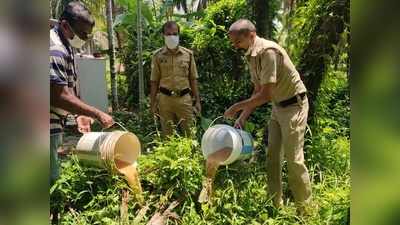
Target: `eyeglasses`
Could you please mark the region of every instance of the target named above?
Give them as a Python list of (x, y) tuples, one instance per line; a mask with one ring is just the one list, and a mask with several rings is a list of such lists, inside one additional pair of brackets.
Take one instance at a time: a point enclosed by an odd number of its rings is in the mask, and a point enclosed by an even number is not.
[(69, 22), (68, 24), (72, 32), (80, 38), (85, 41), (87, 41), (93, 38), (93, 34), (91, 33), (86, 32), (82, 31), (83, 32), (77, 32), (70, 24)]
[(238, 45), (242, 42), (241, 38), (237, 37), (235, 38), (230, 38), (230, 40), (233, 46), (237, 46)]
[(235, 40), (231, 43), (235, 46), (239, 45), (239, 44), (243, 41), (236, 39), (238, 40)]
[(228, 35), (231, 42), (233, 46), (237, 46), (243, 42), (246, 42), (246, 39), (244, 35), (242, 34), (244, 33), (238, 32), (227, 32), (227, 36)]

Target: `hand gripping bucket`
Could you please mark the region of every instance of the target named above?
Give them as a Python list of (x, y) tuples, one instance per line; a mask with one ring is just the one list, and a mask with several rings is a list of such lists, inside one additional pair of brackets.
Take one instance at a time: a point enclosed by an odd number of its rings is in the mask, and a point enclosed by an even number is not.
[(132, 133), (125, 131), (114, 131), (112, 132), (92, 132), (86, 133), (81, 137), (76, 146), (74, 152), (80, 160), (82, 160), (98, 165), (103, 166), (114, 169), (116, 161), (122, 161), (128, 164), (135, 164), (140, 154), (141, 149), (140, 142), (136, 135)]
[(226, 125), (219, 124), (208, 128), (202, 138), (201, 145), (203, 156), (207, 159), (208, 156), (222, 149), (227, 148), (231, 148), (232, 150), (229, 156), (225, 161), (221, 162), (221, 165), (227, 165), (239, 160), (248, 158), (252, 155), (253, 151), (253, 140), (251, 134), (245, 131)]

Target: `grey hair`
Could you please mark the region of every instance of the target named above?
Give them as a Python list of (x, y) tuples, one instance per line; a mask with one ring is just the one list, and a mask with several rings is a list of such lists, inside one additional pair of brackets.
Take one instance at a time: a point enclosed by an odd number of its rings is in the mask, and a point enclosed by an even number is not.
[(250, 20), (246, 19), (239, 19), (231, 25), (228, 32), (229, 34), (234, 33), (242, 34), (246, 34), (250, 32), (256, 32), (256, 28), (255, 26)]

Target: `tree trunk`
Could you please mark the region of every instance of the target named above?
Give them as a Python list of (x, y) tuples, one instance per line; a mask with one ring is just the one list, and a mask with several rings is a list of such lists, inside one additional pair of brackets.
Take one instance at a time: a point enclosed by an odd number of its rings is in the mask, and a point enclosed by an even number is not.
[(141, 0), (137, 0), (137, 37), (138, 57), (138, 65), (139, 85), (139, 110), (141, 113), (144, 109), (145, 105), (144, 106), (145, 101), (144, 84), (143, 68), (142, 49), (142, 36), (141, 9)]
[(272, 24), (272, 19), (270, 19), (269, 12), (270, 1), (268, 0), (254, 0), (254, 19), (256, 23), (255, 25), (256, 27), (258, 36), (266, 38), (271, 38)]
[(154, 18), (157, 18), (157, 11), (156, 7), (155, 0), (152, 0), (152, 6), (153, 12), (154, 16), (153, 14)]
[(285, 0), (283, 4), (283, 14), (282, 23), (283, 27), (280, 35), (278, 38), (279, 42), (285, 44), (285, 46), (289, 46), (290, 45), (288, 37), (291, 35), (292, 27), (292, 23), (291, 19), (293, 18), (293, 13), (295, 10), (295, 9), (297, 2), (296, 0)]
[(54, 7), (53, 4), (54, 6), (54, 0), (51, 0), (49, 1), (50, 5), (50, 19), (54, 19), (55, 18), (54, 9), (53, 11)]
[(62, 9), (63, 9), (65, 3), (61, 0), (57, 0), (56, 3), (55, 10), (54, 14), (56, 19), (59, 19), (60, 14)]
[(112, 15), (113, 9), (113, 4), (112, 0), (107, 0), (106, 5), (107, 24), (108, 40), (109, 50), (108, 48), (110, 63), (110, 76), (111, 84), (112, 102), (112, 106), (113, 110), (117, 110), (118, 108), (118, 103), (117, 84), (116, 78), (115, 63), (115, 52), (113, 40), (113, 32), (114, 34), (113, 27), (113, 19)]
[(284, 9), (284, 13), (288, 13), (287, 14), (291, 12), (295, 7), (296, 3), (296, 0), (284, 0), (283, 5)]
[(349, 9), (350, 5), (349, 0), (336, 0), (334, 3), (328, 1), (329, 7), (322, 7), (323, 9), (327, 8), (327, 12), (322, 16), (319, 19), (312, 31), (308, 44), (306, 45), (300, 59), (300, 63), (298, 68), (300, 73), (304, 78), (305, 84), (308, 90), (308, 94), (310, 105), (309, 119), (312, 119), (314, 114), (315, 106), (315, 101), (322, 82), (327, 70), (329, 63), (326, 58), (326, 56), (332, 56), (335, 51), (333, 46), (337, 45), (340, 41), (341, 35), (345, 29), (345, 25), (349, 23)]

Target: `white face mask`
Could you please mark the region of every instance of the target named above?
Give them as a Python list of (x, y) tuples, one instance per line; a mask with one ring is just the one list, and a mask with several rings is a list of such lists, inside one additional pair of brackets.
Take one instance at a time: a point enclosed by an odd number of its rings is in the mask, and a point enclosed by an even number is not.
[(86, 41), (81, 39), (75, 32), (72, 28), (73, 27), (69, 24), (68, 24), (70, 29), (74, 35), (75, 36), (71, 39), (68, 39), (69, 44), (73, 47), (79, 49), (86, 43)]
[(73, 39), (68, 39), (69, 44), (73, 47), (79, 49), (87, 42), (83, 40), (78, 37), (78, 35), (74, 34), (74, 35)]
[(169, 50), (170, 49), (174, 49), (178, 47), (179, 43), (179, 36), (177, 35), (164, 35), (164, 37), (165, 43)]

